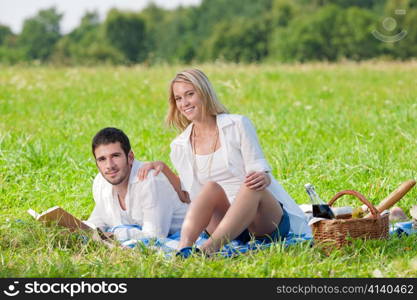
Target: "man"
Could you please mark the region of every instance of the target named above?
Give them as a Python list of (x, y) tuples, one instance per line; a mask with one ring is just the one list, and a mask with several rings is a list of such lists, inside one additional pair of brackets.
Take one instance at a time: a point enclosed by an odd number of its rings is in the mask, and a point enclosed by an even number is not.
[[(121, 130), (114, 128), (104, 128), (95, 135), (92, 142), (92, 151), (95, 158), (99, 173), (94, 180), (93, 187), (93, 194), (96, 205), (87, 222), (103, 230), (116, 226), (127, 224), (135, 224), (141, 226), (141, 230), (135, 229), (126, 237), (130, 238), (161, 238), (180, 230), (188, 205), (180, 201), (178, 195), (166, 177), (161, 173), (156, 176), (149, 176), (143, 181), (139, 181), (137, 174), (142, 163), (134, 159), (134, 154), (131, 149), (129, 139)], [(115, 230), (116, 237), (122, 239)], [(120, 236), (123, 231), (119, 231)]]

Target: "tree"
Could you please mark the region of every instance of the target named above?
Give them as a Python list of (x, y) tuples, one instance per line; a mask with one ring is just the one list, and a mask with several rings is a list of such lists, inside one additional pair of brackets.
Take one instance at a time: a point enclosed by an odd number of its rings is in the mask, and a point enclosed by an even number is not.
[(18, 61), (23, 61), (25, 56), (21, 49), (16, 47), (16, 36), (9, 27), (4, 25), (0, 25), (0, 63), (13, 64), (20, 62)]
[(100, 24), (98, 12), (87, 12), (82, 18), (79, 26), (59, 41), (55, 47), (54, 53), (52, 59), (53, 63), (66, 64), (80, 64), (87, 65), (104, 63), (119, 64), (125, 62), (125, 59), (123, 54), (109, 44), (104, 34), (103, 26)]
[(206, 58), (210, 60), (223, 59), (235, 62), (256, 62), (261, 60), (268, 54), (268, 35), (270, 30), (267, 22), (262, 19), (258, 20), (254, 20), (243, 18), (234, 18), (233, 23), (225, 21), (217, 25), (212, 35), (207, 41), (202, 49), (205, 49), (206, 53)]
[(158, 26), (154, 32), (154, 53), (156, 61), (166, 61), (175, 63), (180, 62), (184, 62), (188, 63), (194, 59), (196, 55), (196, 49), (200, 46), (198, 40), (195, 36), (193, 17), (194, 9), (186, 8), (179, 8), (173, 11), (172, 11), (162, 20), (158, 24)]
[(74, 42), (78, 42), (84, 40), (86, 36), (90, 34), (91, 32), (95, 31), (99, 28), (100, 24), (99, 16), (96, 10), (92, 12), (86, 12), (84, 16), (81, 19), (80, 25), (76, 28), (68, 35)]
[[(164, 9), (152, 3), (139, 13), (113, 9), (108, 14), (104, 22), (100, 22), (97, 12), (87, 13), (82, 19), (80, 25), (67, 35), (60, 37), (59, 23), (62, 16), (53, 8), (41, 11), (35, 17), (25, 20), (21, 36), (14, 35), (7, 26), (0, 26), (0, 60), (8, 62), (18, 61), (22, 58), (73, 64), (91, 64), (102, 63), (123, 64), (164, 62), (173, 63), (189, 63), (193, 61), (212, 61), (220, 58), (228, 61), (249, 63), (261, 61), (265, 59), (285, 61), (304, 61), (319, 60), (336, 61), (345, 58), (355, 60), (367, 59), (383, 55), (387, 57), (406, 59), (417, 56), (417, 0), (215, 0), (202, 0), (198, 6), (180, 7), (170, 10)], [(408, 34), (397, 41), (380, 41), (385, 37), (394, 37), (405, 30)], [(382, 38), (378, 39), (370, 34), (379, 31)]]
[(8, 38), (9, 38), (14, 35), (13, 34), (11, 30), (8, 26), (2, 25), (0, 23), (0, 45), (1, 45), (5, 44)]
[(141, 62), (145, 59), (147, 55), (145, 35), (145, 23), (141, 17), (137, 14), (131, 13), (123, 13), (113, 8), (108, 14), (104, 25), (105, 31), (105, 35), (110, 44), (124, 55), (128, 62), (136, 63)]
[(332, 38), (332, 43), (337, 51), (337, 58), (345, 58), (355, 60), (363, 60), (378, 56), (380, 53), (379, 41), (374, 38), (371, 33), (374, 26), (377, 21), (377, 17), (370, 11), (356, 7), (350, 7), (342, 12), (335, 29), (335, 34)]
[(396, 42), (392, 43), (382, 43), (386, 54), (402, 59), (417, 58), (417, 28), (416, 23), (417, 13), (417, 9), (408, 9), (404, 18), (399, 27), (396, 31), (391, 33), (392, 34), (404, 31), (406, 35)]
[(272, 0), (260, 0), (256, 1), (250, 0), (203, 0), (201, 4), (194, 10), (193, 18), (195, 38), (198, 43), (209, 37), (218, 23), (226, 21), (230, 21), (232, 24), (234, 17), (242, 17), (250, 19), (257, 19), (270, 10), (272, 5)]
[(337, 59), (337, 51), (332, 44), (332, 39), (335, 34), (334, 32), (337, 21), (341, 13), (342, 9), (336, 6), (328, 6), (318, 10), (315, 14), (308, 16), (299, 16), (292, 21), (288, 27), (277, 30), (274, 34), (271, 52), (281, 60), (288, 61), (326, 60), (333, 60)]
[(310, 16), (300, 16), (292, 21), (288, 27), (275, 31), (272, 39), (270, 52), (276, 59), (286, 61), (298, 61), (321, 60), (335, 61), (342, 58), (358, 60), (377, 56), (379, 52), (378, 42), (371, 34), (371, 28), (375, 24), (377, 19), (374, 14), (366, 10), (356, 7), (351, 7), (347, 9), (332, 5), (322, 7)]
[(375, 6), (381, 5), (380, 4), (380, 3), (386, 1), (384, 0), (313, 0), (311, 2), (318, 6), (335, 5), (337, 5), (344, 8), (353, 7), (358, 7), (371, 9)]
[(147, 59), (150, 61), (167, 60), (167, 57), (162, 58), (159, 52), (161, 43), (164, 39), (167, 34), (164, 24), (166, 23), (166, 19), (168, 12), (162, 8), (158, 7), (155, 3), (151, 2), (141, 13), (140, 11), (140, 16), (144, 21), (146, 25), (146, 29), (145, 36), (146, 38), (144, 47), (146, 48), (148, 55)]
[(269, 16), (271, 20), (271, 26), (278, 27), (287, 27), (291, 20), (299, 14), (302, 8), (295, 3), (294, 0), (274, 0), (270, 11)]
[(18, 44), (23, 47), (27, 57), (30, 59), (39, 59), (42, 61), (46, 61), (51, 54), (55, 45), (61, 36), (60, 31), (60, 23), (62, 15), (57, 12), (55, 8), (48, 9), (39, 11), (36, 16), (25, 20), (24, 23), (23, 28), (18, 40)]

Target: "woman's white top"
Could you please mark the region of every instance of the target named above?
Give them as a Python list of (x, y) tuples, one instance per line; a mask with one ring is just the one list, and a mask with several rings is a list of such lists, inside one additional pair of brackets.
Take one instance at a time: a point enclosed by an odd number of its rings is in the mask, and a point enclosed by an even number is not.
[(233, 202), (244, 180), (244, 177), (233, 176), (227, 169), (227, 166), (221, 155), (221, 147), (213, 153), (205, 155), (195, 155), (195, 160), (196, 164), (194, 170), (197, 175), (198, 182), (203, 185), (209, 181), (213, 181), (219, 184), (223, 188), (230, 203)]
[[(234, 177), (238, 179), (243, 179), (250, 171), (272, 171), (264, 156), (257, 137), (255, 129), (249, 119), (244, 116), (232, 114), (220, 114), (216, 116), (216, 121), (219, 131), (220, 147), (216, 160), (222, 161), (227, 167), (227, 171), (230, 177)], [(175, 138), (171, 144), (171, 151), (170, 155), (172, 163), (177, 170), (181, 181), (182, 189), (189, 193), (191, 201), (197, 196), (203, 186), (199, 181), (197, 173), (193, 167), (193, 154), (190, 142), (190, 138), (192, 127), (192, 122), (179, 136)], [(291, 231), (296, 234), (305, 234), (311, 237), (311, 230), (307, 223), (305, 215), (295, 202), (275, 179), (271, 176), (271, 183), (267, 188), (282, 205), (287, 212), (290, 218)]]

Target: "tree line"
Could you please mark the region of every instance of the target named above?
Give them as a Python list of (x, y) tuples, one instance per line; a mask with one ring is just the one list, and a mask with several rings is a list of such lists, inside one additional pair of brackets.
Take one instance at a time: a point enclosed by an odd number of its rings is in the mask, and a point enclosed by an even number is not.
[(152, 3), (140, 12), (111, 9), (102, 22), (96, 12), (87, 12), (82, 18), (79, 25), (68, 34), (62, 34), (60, 25), (63, 15), (54, 8), (40, 10), (36, 16), (24, 20), (22, 31), (15, 35), (9, 27), (0, 24), (0, 63), (13, 64), (24, 62), (54, 63), (71, 65), (118, 64), (136, 64), (208, 62), (219, 60), (240, 63), (271, 61), (288, 62), (360, 60), (382, 57), (392, 59), (409, 59), (417, 56), (417, 0), (211, 0), (202, 0), (201, 5), (167, 10)]

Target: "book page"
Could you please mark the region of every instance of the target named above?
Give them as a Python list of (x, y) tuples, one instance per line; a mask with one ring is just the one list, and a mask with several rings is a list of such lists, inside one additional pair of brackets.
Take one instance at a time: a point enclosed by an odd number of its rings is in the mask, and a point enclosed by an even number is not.
[(30, 208), (27, 212), (36, 219), (38, 219), (40, 215), (38, 213), (31, 209)]
[(49, 223), (56, 222), (61, 226), (68, 228), (73, 231), (80, 229), (85, 230), (93, 229), (91, 227), (84, 223), (74, 216), (63, 209), (57, 206), (52, 208), (41, 214), (41, 215), (38, 219), (41, 221)]

